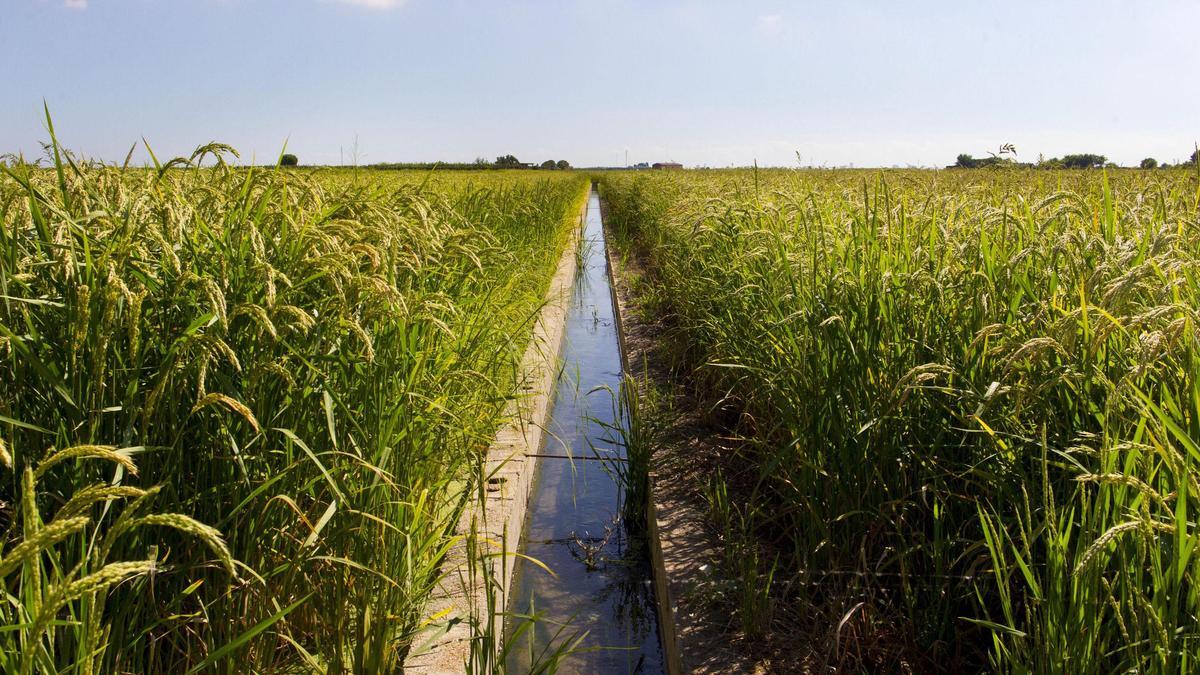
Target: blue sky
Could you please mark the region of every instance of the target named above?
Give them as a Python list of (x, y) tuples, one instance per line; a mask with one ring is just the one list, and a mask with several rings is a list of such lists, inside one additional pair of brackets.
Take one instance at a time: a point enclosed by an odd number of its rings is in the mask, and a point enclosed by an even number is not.
[(4, 54), (0, 95), (0, 152), (38, 153), (46, 136), (40, 104), (49, 102), (62, 142), (95, 158), (122, 160), (132, 143), (145, 136), (160, 157), (182, 154), (211, 139), (226, 142), (262, 162), (277, 155), (284, 143), (306, 163), (349, 162), (357, 138), (359, 162), (465, 160), (511, 153), (525, 161), (564, 158), (579, 166), (611, 164), (672, 159), (691, 165), (797, 165), (797, 151), (804, 165), (945, 165), (961, 151), (979, 155), (1010, 141), (1024, 160), (1090, 150), (1128, 164), (1150, 155), (1170, 162), (1185, 158), (1200, 135), (1199, 1), (988, 2), (577, 0), (0, 0), (0, 37)]

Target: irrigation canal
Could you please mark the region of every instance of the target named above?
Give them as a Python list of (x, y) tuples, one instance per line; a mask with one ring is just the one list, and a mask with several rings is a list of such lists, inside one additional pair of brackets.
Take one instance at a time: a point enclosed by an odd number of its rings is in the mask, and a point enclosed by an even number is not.
[[(562, 645), (580, 641), (560, 665), (567, 672), (620, 673), (662, 673), (665, 668), (659, 633), (650, 562), (644, 542), (631, 538), (621, 520), (623, 492), (612, 465), (623, 460), (616, 395), (622, 378), (622, 359), (598, 194), (593, 190), (589, 199), (576, 282), (567, 317), (562, 369), (558, 378), (543, 452), (524, 527), (521, 553), (548, 567), (554, 574), (523, 558), (517, 559), (507, 632), (512, 648), (507, 659), (510, 672), (525, 672)], [(538, 616), (519, 636), (515, 630), (528, 620), (516, 616)]]

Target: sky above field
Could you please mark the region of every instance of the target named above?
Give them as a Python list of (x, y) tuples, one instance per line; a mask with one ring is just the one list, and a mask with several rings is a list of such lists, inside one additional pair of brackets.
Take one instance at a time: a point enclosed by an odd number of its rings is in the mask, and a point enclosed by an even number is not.
[(161, 158), (184, 154), (210, 139), (229, 143), (257, 162), (272, 160), (286, 144), (305, 163), (471, 160), (512, 153), (524, 162), (563, 158), (579, 166), (674, 160), (690, 165), (938, 166), (950, 164), (961, 151), (984, 157), (1003, 143), (1015, 143), (1020, 160), (1094, 151), (1126, 165), (1148, 156), (1172, 163), (1187, 157), (1200, 134), (1200, 52), (1196, 40), (1200, 3), (1193, 0), (1006, 2), (524, 0), (0, 0), (0, 40), (4, 45), (3, 83), (0, 87), (0, 152), (40, 153), (46, 134), (41, 102), (49, 103), (61, 142), (92, 157), (119, 162), (143, 136)]

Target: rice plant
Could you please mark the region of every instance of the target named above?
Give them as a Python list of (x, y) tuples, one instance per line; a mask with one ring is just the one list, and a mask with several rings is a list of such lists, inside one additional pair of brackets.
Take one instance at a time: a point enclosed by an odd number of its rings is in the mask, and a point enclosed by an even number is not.
[[(1200, 591), (1195, 514), (1200, 505), (1200, 348), (1196, 326), (1200, 295), (1200, 183), (1188, 172), (1007, 171), (743, 171), (608, 175), (602, 185), (608, 221), (619, 241), (645, 254), (655, 319), (667, 325), (669, 350), (688, 366), (688, 384), (706, 393), (720, 419), (743, 440), (717, 493), (738, 504), (745, 529), (761, 551), (779, 596), (808, 617), (835, 617), (814, 629), (818, 660), (852, 669), (993, 670), (1003, 672), (1189, 672), (1200, 657)], [(838, 635), (872, 629), (881, 648), (857, 656)]]
[(203, 145), (191, 156), (144, 168), (106, 166), (73, 156), (60, 146), (51, 128), (48, 169), (13, 158), (0, 173), (0, 449), (0, 580), (9, 599), (0, 612), (3, 670), (96, 672), (392, 671), (402, 662), (466, 502), (474, 498), (484, 452), (516, 387), (517, 363), (587, 186), (573, 175), (395, 173), (366, 179), (341, 171), (287, 171), (232, 166), (233, 150), (218, 144)]

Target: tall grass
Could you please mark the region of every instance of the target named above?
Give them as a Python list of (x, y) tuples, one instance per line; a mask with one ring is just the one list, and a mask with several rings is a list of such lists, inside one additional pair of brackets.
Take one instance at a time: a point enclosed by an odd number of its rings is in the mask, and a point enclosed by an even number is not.
[(90, 672), (268, 671), (294, 668), (382, 673), (399, 668), (465, 503), (474, 497), (479, 463), (515, 386), (516, 364), (585, 190), (581, 177), (499, 174), (441, 177), (404, 173), (369, 182), (345, 173), (245, 169), (228, 166), (225, 146), (203, 146), (191, 157), (146, 169), (104, 167), (73, 158), (52, 139), (49, 170), (14, 161), (0, 175), (0, 499), (0, 579), (9, 600), (0, 604), (3, 669)]
[(639, 544), (644, 540), (648, 526), (647, 517), (650, 495), (650, 469), (653, 451), (661, 422), (655, 416), (659, 407), (663, 405), (659, 400), (648, 378), (639, 379), (625, 371), (616, 392), (610, 391), (613, 407), (612, 423), (600, 423), (605, 431), (607, 444), (623, 449), (621, 455), (607, 462), (608, 468), (622, 492), (620, 518), (632, 541)]
[[(669, 345), (746, 444), (728, 464), (741, 473), (731, 485), (718, 486), (763, 551), (775, 561), (774, 587), (813, 616), (828, 616), (824, 658), (849, 668), (897, 668), (902, 661), (929, 669), (987, 668), (1004, 672), (1188, 672), (1200, 656), (1200, 563), (1195, 515), (1200, 505), (1200, 349), (1196, 326), (1200, 295), (1200, 191), (1191, 173), (1099, 172), (690, 172), (685, 175), (609, 175), (602, 186), (610, 224), (620, 240), (646, 254), (658, 318), (670, 327)], [(843, 636), (870, 630), (879, 643), (864, 657)]]

